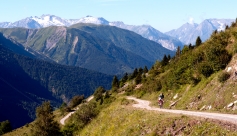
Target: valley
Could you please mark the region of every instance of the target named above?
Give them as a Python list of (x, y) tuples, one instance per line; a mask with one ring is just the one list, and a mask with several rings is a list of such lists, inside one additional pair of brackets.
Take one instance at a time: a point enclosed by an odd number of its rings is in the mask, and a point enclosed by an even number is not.
[[(227, 19), (208, 19), (199, 24), (186, 24), (179, 28), (168, 32), (164, 34), (148, 25), (137, 26), (127, 25), (122, 22), (110, 22), (104, 19), (90, 16), (75, 20), (70, 19), (66, 20), (52, 15), (44, 15), (40, 17), (31, 17), (12, 23), (0, 23), (0, 34), (0, 122), (9, 120), (14, 130), (4, 135), (36, 135), (39, 131), (48, 135), (67, 135), (71, 136), (78, 135), (235, 135), (237, 126), (236, 122), (237, 104), (236, 77), (237, 63), (237, 23)], [(161, 92), (165, 97), (164, 109), (158, 109), (157, 98)]]

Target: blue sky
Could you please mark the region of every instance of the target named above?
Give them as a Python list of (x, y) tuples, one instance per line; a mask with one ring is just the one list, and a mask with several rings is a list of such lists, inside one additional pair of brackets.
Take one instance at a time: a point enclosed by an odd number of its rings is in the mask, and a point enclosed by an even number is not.
[(152, 26), (162, 32), (165, 32), (179, 27), (183, 24), (187, 22), (192, 22), (199, 23), (205, 19), (211, 18), (226, 19), (235, 19), (237, 16), (237, 1), (233, 0), (2, 0), (1, 3), (0, 22), (13, 22), (27, 17), (34, 16), (40, 16), (43, 14), (49, 14), (58, 16), (65, 19), (78, 19), (85, 16), (89, 15), (97, 17), (102, 17), (109, 21), (122, 21), (126, 24), (137, 25), (148, 24)]

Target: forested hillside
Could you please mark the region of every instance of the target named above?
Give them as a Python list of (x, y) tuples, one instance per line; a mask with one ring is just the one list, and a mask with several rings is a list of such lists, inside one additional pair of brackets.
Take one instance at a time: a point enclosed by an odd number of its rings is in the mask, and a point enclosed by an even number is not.
[(1, 106), (0, 115), (0, 121), (8, 120), (12, 123), (14, 128), (22, 125), (33, 120), (35, 115), (35, 108), (43, 101), (50, 100), (54, 106), (59, 106), (63, 101), (68, 102), (73, 96), (78, 95), (85, 95), (85, 97), (91, 95), (98, 86), (102, 86), (108, 89), (111, 87), (112, 76), (107, 75), (85, 69), (77, 67), (71, 67), (67, 66), (59, 65), (55, 63), (50, 63), (46, 61), (42, 61), (19, 55), (12, 52), (0, 45), (0, 83), (1, 88), (0, 95), (0, 108)]

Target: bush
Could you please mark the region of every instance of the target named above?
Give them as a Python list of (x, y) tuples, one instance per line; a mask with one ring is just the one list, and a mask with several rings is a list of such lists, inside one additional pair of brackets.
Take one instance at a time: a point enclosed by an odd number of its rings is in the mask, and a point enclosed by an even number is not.
[(200, 64), (198, 69), (200, 73), (204, 75), (206, 77), (208, 77), (214, 72), (212, 68), (209, 64), (204, 62), (205, 63)]
[(227, 72), (222, 72), (218, 77), (218, 81), (223, 83), (224, 82), (230, 78), (230, 74)]
[(74, 124), (71, 126), (70, 125), (70, 132), (72, 131), (71, 129), (75, 129), (73, 131), (81, 130), (84, 126), (90, 122), (93, 118), (97, 116), (98, 112), (96, 108), (96, 103), (89, 102), (91, 103), (86, 103), (82, 105), (81, 104), (80, 110), (77, 110), (72, 116), (72, 118), (70, 118), (70, 124)]
[(6, 121), (0, 122), (0, 135), (4, 134), (5, 133), (10, 132), (12, 129), (10, 122), (7, 120)]
[(121, 105), (128, 105), (130, 103), (128, 99), (124, 98), (121, 100)]
[(101, 86), (97, 88), (93, 95), (94, 95), (95, 100), (97, 101), (103, 99), (103, 93), (104, 93), (107, 91), (102, 87)]
[(72, 108), (73, 108), (78, 105), (81, 104), (81, 103), (84, 99), (84, 95), (77, 95), (73, 97), (70, 101), (69, 107)]

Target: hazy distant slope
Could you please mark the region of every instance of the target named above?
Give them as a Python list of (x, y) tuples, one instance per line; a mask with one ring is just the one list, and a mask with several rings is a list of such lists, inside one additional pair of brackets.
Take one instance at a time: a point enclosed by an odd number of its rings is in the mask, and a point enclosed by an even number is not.
[(196, 39), (199, 35), (203, 42), (207, 40), (215, 30), (221, 31), (225, 30), (226, 25), (230, 26), (231, 24), (234, 20), (232, 19), (207, 19), (205, 20), (199, 24), (193, 23), (195, 24), (191, 24), (187, 23), (181, 26), (180, 28), (176, 29), (170, 31), (165, 33), (166, 34), (175, 37), (181, 41), (186, 44), (193, 43), (191, 44), (195, 44)]

